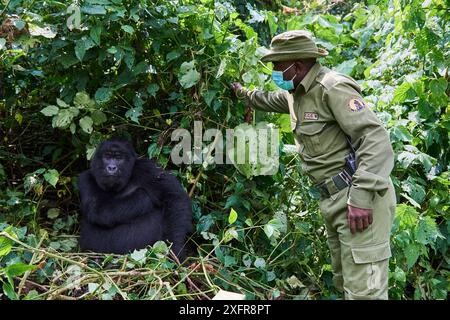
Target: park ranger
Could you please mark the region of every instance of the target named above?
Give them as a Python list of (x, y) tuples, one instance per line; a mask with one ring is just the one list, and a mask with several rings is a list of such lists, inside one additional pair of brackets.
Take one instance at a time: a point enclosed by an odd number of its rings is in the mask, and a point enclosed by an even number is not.
[(273, 62), (272, 79), (281, 90), (270, 92), (258, 90), (247, 90), (239, 83), (233, 83), (232, 87), (237, 96), (245, 100), (247, 104), (254, 108), (266, 111), (290, 114), (291, 124), (299, 154), (302, 160), (303, 171), (308, 175), (321, 194), (320, 209), (326, 225), (328, 245), (330, 249), (333, 272), (333, 281), (337, 289), (344, 292), (345, 299), (388, 299), (388, 263), (391, 255), (390, 246), (390, 232), (395, 212), (396, 198), (392, 182), (389, 176), (393, 167), (393, 153), (388, 134), (377, 117), (368, 107), (361, 95), (361, 88), (353, 79), (322, 66), (316, 59), (328, 55), (327, 51), (317, 47), (310, 32), (300, 30), (283, 32), (272, 39), (270, 50), (261, 58), (262, 62)]

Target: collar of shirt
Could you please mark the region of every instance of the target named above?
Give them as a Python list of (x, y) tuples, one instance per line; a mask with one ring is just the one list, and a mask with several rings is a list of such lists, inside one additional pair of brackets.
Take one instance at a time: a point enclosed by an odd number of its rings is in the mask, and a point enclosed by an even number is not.
[(302, 81), (300, 83), (294, 93), (294, 97), (297, 97), (302, 95), (308, 92), (314, 80), (317, 76), (320, 70), (321, 66), (319, 62), (316, 62), (306, 75)]

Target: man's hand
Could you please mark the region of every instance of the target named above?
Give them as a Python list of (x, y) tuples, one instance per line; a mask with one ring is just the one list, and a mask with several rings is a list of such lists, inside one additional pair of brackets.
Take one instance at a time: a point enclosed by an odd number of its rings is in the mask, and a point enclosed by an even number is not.
[(361, 232), (367, 228), (373, 221), (373, 210), (371, 209), (365, 209), (354, 207), (350, 205), (348, 205), (348, 212), (347, 217), (348, 223), (352, 233), (353, 234), (357, 231)]
[(232, 83), (231, 88), (234, 92), (237, 97), (238, 97), (242, 94), (243, 88), (243, 86), (238, 82), (234, 82), (236, 83)]

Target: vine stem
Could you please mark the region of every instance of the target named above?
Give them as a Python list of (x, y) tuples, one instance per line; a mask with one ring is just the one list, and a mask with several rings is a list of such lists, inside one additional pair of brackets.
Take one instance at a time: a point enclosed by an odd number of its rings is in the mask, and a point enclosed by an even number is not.
[(94, 273), (100, 277), (103, 281), (106, 281), (104, 275), (100, 272), (84, 264), (74, 260), (65, 257), (60, 255), (49, 252), (43, 249), (35, 248), (15, 238), (3, 230), (1, 233), (0, 231), (0, 236), (1, 236), (5, 237), (18, 244), (25, 248), (34, 252), (39, 252), (47, 256), (60, 260), (76, 265), (86, 270), (88, 270)]

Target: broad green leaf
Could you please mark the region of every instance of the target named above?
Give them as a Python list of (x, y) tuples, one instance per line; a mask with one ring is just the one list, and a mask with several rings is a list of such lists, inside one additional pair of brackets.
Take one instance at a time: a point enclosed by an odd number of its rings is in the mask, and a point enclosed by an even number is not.
[(193, 86), (198, 82), (200, 78), (200, 74), (195, 68), (195, 60), (193, 60), (189, 62), (185, 62), (181, 65), (179, 74), (178, 75), (179, 81), (183, 88), (187, 89)]
[(266, 267), (266, 261), (262, 258), (257, 258), (254, 263), (254, 266), (259, 269), (265, 269)]
[(205, 100), (205, 101), (210, 108), (211, 106), (211, 104), (216, 95), (218, 91), (216, 90), (209, 90), (204, 93), (203, 92), (203, 96)]
[(0, 236), (0, 257), (7, 255), (11, 250), (13, 245), (13, 241), (3, 236)]
[(49, 169), (45, 174), (44, 172), (44, 178), (48, 183), (54, 187), (55, 187), (57, 182), (58, 182), (59, 178), (59, 174), (57, 170), (53, 169)]
[(438, 230), (436, 222), (432, 217), (426, 216), (419, 220), (419, 222), (418, 226), (416, 230), (416, 241), (424, 245), (431, 244), (433, 248), (434, 246), (434, 242), (439, 238), (444, 238)]
[(113, 95), (113, 92), (111, 88), (104, 87), (97, 89), (97, 90), (95, 94), (95, 101), (99, 104), (103, 104), (109, 101)]
[(103, 28), (101, 24), (97, 24), (93, 26), (90, 31), (90, 36), (93, 41), (98, 45), (100, 45), (100, 39), (102, 31), (102, 27)]
[(69, 126), (74, 116), (72, 112), (67, 109), (61, 109), (56, 116), (53, 117), (52, 122), (52, 126), (55, 128), (65, 128)]
[(127, 118), (133, 121), (134, 122), (139, 123), (139, 119), (142, 114), (143, 109), (141, 108), (143, 107), (133, 107), (135, 108), (130, 108), (125, 114), (126, 118)]
[(41, 27), (32, 23), (28, 23), (28, 28), (30, 35), (35, 36), (42, 36), (49, 39), (55, 38), (56, 34), (57, 34), (56, 29), (55, 27), (51, 26), (49, 26)]
[(224, 236), (224, 242), (226, 243), (232, 240), (233, 239), (239, 240), (239, 237), (237, 232), (235, 228), (233, 227), (226, 230)]
[(224, 257), (224, 264), (225, 268), (227, 268), (231, 266), (236, 265), (237, 262), (235, 258), (232, 256), (227, 255), (227, 256)]
[(81, 7), (81, 12), (85, 13), (89, 15), (105, 15), (106, 13), (106, 11), (104, 7), (99, 5), (86, 5)]
[(152, 247), (153, 252), (161, 253), (163, 254), (167, 254), (169, 252), (169, 248), (166, 243), (165, 241), (158, 241), (154, 243)]
[(35, 270), (37, 267), (34, 265), (30, 265), (22, 263), (16, 263), (6, 267), (4, 270), (7, 275), (11, 277), (21, 276), (22, 275), (27, 271), (31, 270)]
[(130, 258), (139, 263), (145, 263), (146, 259), (146, 257), (147, 249), (143, 249), (139, 250), (134, 250), (132, 254), (131, 253)]
[(93, 121), (90, 116), (85, 116), (79, 120), (80, 127), (81, 127), (83, 131), (89, 134), (91, 134), (93, 130), (92, 124), (93, 126)]
[(91, 112), (91, 117), (95, 125), (99, 125), (107, 121), (107, 117), (106, 116), (102, 111), (98, 110), (93, 110), (95, 111)]
[(16, 20), (14, 21), (14, 25), (18, 30), (22, 30), (26, 25), (26, 23), (24, 21), (20, 20)]
[(60, 209), (56, 208), (52, 208), (47, 211), (47, 217), (50, 219), (54, 219), (58, 217), (60, 213)]
[(122, 25), (121, 28), (123, 30), (127, 33), (132, 34), (134, 33), (134, 28), (132, 26), (128, 25)]
[(99, 284), (97, 283), (88, 283), (88, 289), (89, 293), (92, 293), (90, 294), (97, 292), (95, 291), (99, 288)]
[(169, 62), (176, 59), (181, 56), (182, 52), (181, 50), (173, 50), (169, 52), (166, 56), (167, 63), (168, 62)]
[(18, 297), (16, 293), (10, 283), (4, 282), (2, 287), (3, 291), (10, 300), (18, 300)]
[(271, 224), (266, 224), (264, 227), (264, 231), (267, 237), (270, 238), (271, 238), (275, 230), (274, 226), (270, 225)]
[(232, 208), (231, 207), (230, 213), (228, 219), (229, 224), (233, 224), (237, 220), (238, 216), (237, 212)]
[(419, 256), (420, 252), (420, 248), (418, 244), (412, 243), (410, 244), (404, 248), (404, 253), (406, 257), (406, 260), (408, 269), (410, 269), (416, 262)]
[(58, 98), (55, 100), (57, 101), (57, 105), (60, 107), (64, 108), (68, 108), (70, 106), (68, 105), (62, 100)]
[(394, 93), (394, 97), (393, 102), (396, 103), (402, 103), (408, 100), (413, 98), (417, 95), (416, 94), (411, 84), (405, 81), (401, 85), (397, 87)]
[(148, 94), (149, 94), (154, 97), (156, 96), (156, 94), (160, 88), (158, 84), (154, 83), (153, 83), (149, 85), (148, 84), (147, 90)]
[(77, 94), (76, 94), (73, 102), (75, 106), (81, 109), (84, 108), (91, 108), (95, 107), (95, 103), (89, 96), (86, 92), (77, 92)]
[(347, 60), (340, 64), (335, 68), (335, 70), (341, 73), (348, 74), (346, 75), (351, 75), (353, 71), (353, 70), (357, 64), (357, 63), (356, 59), (350, 59), (352, 60)]
[(82, 61), (87, 50), (85, 45), (85, 41), (81, 40), (77, 41), (76, 40), (75, 49), (75, 54), (79, 61)]
[(46, 116), (53, 116), (58, 114), (59, 110), (58, 106), (50, 105), (39, 111)]

